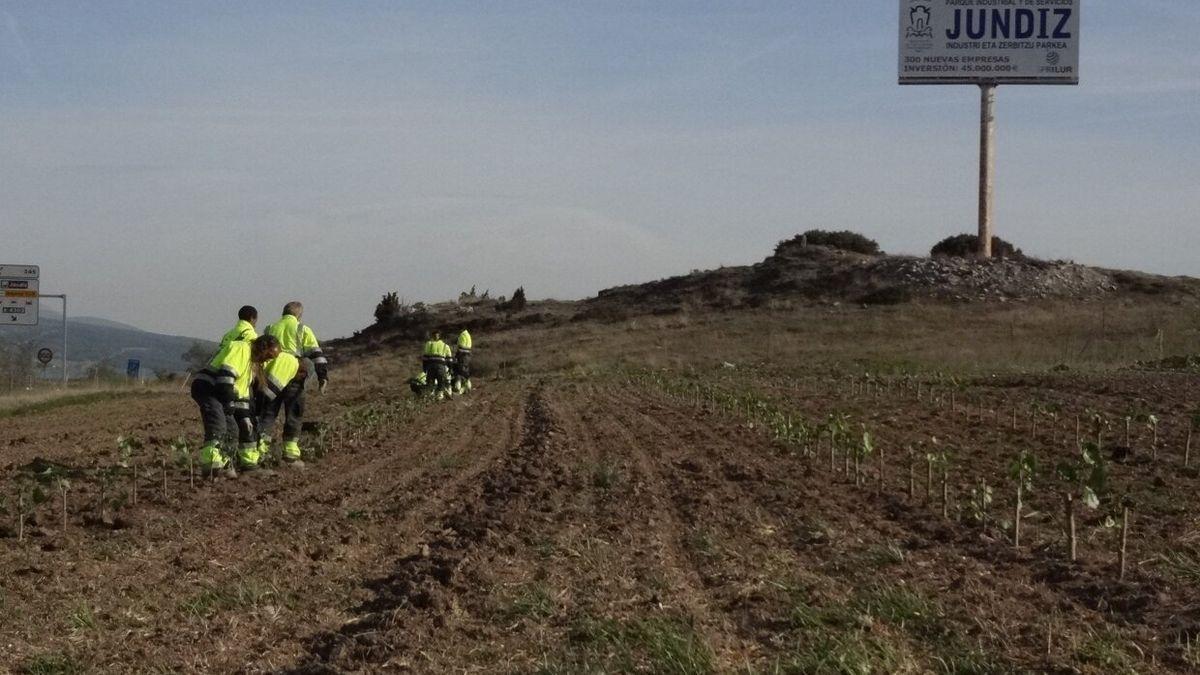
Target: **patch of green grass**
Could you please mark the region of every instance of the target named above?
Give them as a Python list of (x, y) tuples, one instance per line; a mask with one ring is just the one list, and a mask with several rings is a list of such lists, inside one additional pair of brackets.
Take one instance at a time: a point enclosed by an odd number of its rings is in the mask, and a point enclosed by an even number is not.
[(687, 545), (692, 549), (705, 556), (715, 556), (717, 553), (717, 542), (712, 533), (704, 529), (698, 529), (691, 532), (687, 539)]
[(889, 643), (859, 630), (840, 634), (818, 633), (804, 637), (802, 641), (788, 658), (777, 663), (774, 668), (775, 672), (800, 675), (820, 674), (843, 675), (870, 675), (874, 673), (912, 672), (917, 670), (915, 663)]
[(592, 483), (593, 487), (603, 490), (609, 490), (616, 486), (619, 481), (620, 476), (617, 467), (607, 461), (603, 461), (594, 466), (592, 470)]
[(228, 584), (209, 587), (180, 603), (180, 609), (186, 613), (199, 618), (208, 619), (223, 611), (236, 609), (255, 608), (268, 603), (287, 605), (289, 599), (272, 585), (253, 580), (238, 580)]
[(1090, 633), (1076, 648), (1075, 657), (1082, 663), (1101, 668), (1104, 672), (1117, 673), (1136, 673), (1137, 661), (1127, 648), (1120, 635), (1110, 630)]
[(1161, 555), (1159, 559), (1169, 573), (1183, 581), (1195, 584), (1200, 582), (1200, 556), (1195, 551), (1188, 549), (1179, 549)]
[(688, 621), (672, 618), (635, 619), (622, 621), (584, 617), (573, 624), (568, 636), (567, 653), (545, 659), (535, 672), (545, 675), (556, 675), (560, 673), (652, 673), (664, 675), (704, 675), (714, 672), (712, 651)]
[(79, 631), (84, 630), (91, 630), (96, 628), (96, 620), (91, 607), (86, 604), (82, 604), (73, 611), (69, 617), (69, 622), (73, 630)]
[(150, 398), (162, 396), (164, 392), (137, 390), (133, 391), (103, 391), (75, 394), (69, 394), (45, 400), (22, 404), (6, 409), (0, 409), (0, 418), (8, 418), (28, 415), (52, 411), (67, 407), (83, 405), (129, 398)]
[(548, 588), (544, 585), (535, 583), (522, 586), (516, 594), (506, 601), (506, 605), (502, 613), (506, 620), (547, 618), (553, 615), (556, 608), (553, 596)]
[(439, 469), (447, 471), (455, 470), (463, 467), (466, 463), (465, 457), (460, 454), (454, 453), (446, 453), (439, 456), (437, 460), (437, 465)]
[(366, 511), (362, 510), (352, 510), (347, 512), (346, 517), (347, 519), (355, 521), (362, 521), (369, 520), (369, 515)]
[(36, 656), (28, 660), (21, 671), (27, 675), (72, 675), (86, 672), (84, 666), (69, 654), (59, 653), (49, 653)]
[(883, 584), (862, 589), (852, 604), (859, 612), (879, 619), (921, 637), (937, 637), (946, 631), (942, 611), (937, 603), (905, 586)]
[(1002, 673), (1011, 671), (981, 649), (971, 647), (958, 638), (940, 605), (934, 600), (904, 585), (875, 584), (859, 589), (850, 600), (816, 603), (801, 589), (793, 590), (788, 619), (791, 638), (795, 645), (788, 656), (775, 664), (773, 671), (787, 673), (818, 673), (935, 672), (968, 675)]

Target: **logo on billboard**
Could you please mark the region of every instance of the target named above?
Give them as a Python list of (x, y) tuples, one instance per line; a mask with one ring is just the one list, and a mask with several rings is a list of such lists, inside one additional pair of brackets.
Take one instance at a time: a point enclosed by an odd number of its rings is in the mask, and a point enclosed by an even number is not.
[(909, 9), (909, 23), (906, 32), (906, 38), (910, 39), (917, 38), (933, 38), (933, 30), (931, 22), (931, 10), (929, 6), (925, 5), (915, 5)]
[(1048, 64), (1053, 66), (1058, 64), (1061, 58), (1059, 53), (1056, 51), (1052, 51), (1046, 54), (1046, 60)]

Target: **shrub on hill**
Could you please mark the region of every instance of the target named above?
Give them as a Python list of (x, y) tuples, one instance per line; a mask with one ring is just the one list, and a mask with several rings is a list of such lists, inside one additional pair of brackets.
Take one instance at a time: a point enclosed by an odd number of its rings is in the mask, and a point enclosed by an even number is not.
[(497, 311), (506, 312), (519, 312), (525, 309), (527, 302), (524, 288), (521, 286), (516, 289), (513, 294), (511, 299), (506, 301), (502, 298), (496, 307)]
[(851, 231), (810, 230), (790, 239), (780, 242), (775, 249), (776, 255), (788, 250), (805, 246), (824, 246), (867, 255), (878, 255), (882, 252), (877, 242), (862, 235)]
[[(971, 257), (977, 254), (978, 235), (969, 234), (959, 234), (944, 239), (936, 244), (931, 250), (930, 256), (965, 257)], [(992, 236), (992, 257), (1007, 258), (1025, 258), (1023, 252), (1012, 244), (996, 236)]]

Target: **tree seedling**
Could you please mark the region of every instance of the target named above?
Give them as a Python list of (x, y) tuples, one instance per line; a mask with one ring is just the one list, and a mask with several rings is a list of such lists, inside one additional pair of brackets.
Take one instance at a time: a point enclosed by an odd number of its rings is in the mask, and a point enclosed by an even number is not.
[(971, 489), (971, 498), (968, 504), (971, 519), (979, 523), (982, 529), (986, 530), (988, 521), (989, 510), (993, 500), (993, 490), (983, 479), (978, 486)]
[(1032, 452), (1022, 451), (1009, 467), (1009, 474), (1014, 480), (1016, 487), (1014, 518), (1014, 548), (1020, 548), (1023, 498), (1026, 493), (1033, 492), (1033, 478), (1036, 471), (1036, 459)]
[(1079, 461), (1071, 463), (1060, 463), (1056, 468), (1057, 475), (1064, 484), (1066, 517), (1068, 525), (1068, 536), (1069, 554), (1071, 562), (1077, 561), (1077, 543), (1074, 504), (1077, 494), (1080, 501), (1089, 509), (1097, 509), (1100, 504), (1100, 496), (1106, 491), (1108, 482), (1108, 471), (1098, 444), (1087, 443), (1082, 449)]

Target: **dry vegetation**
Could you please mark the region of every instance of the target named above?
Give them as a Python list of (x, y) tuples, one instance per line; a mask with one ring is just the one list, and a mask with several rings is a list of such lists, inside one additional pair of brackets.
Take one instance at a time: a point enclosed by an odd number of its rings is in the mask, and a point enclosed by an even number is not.
[[(314, 453), (309, 469), (214, 483), (191, 479), (183, 454), (196, 445), (197, 417), (185, 392), (168, 391), (6, 404), (0, 424), (5, 513), (0, 514), (0, 668), (18, 672), (212, 672), (813, 673), (1188, 672), (1200, 666), (1200, 533), (1197, 458), (1185, 457), (1199, 385), (1190, 374), (1128, 370), (1132, 362), (1200, 352), (1193, 308), (1165, 302), (1114, 303), (766, 308), (733, 312), (651, 316), (608, 323), (556, 321), (476, 336), (476, 392), (439, 407), (412, 401), (404, 381), (416, 367), (416, 344), (377, 335), (337, 346), (332, 393), (311, 402), (320, 433), (305, 440)], [(1086, 442), (1099, 430), (1108, 480), (1094, 511), (1083, 504), (1085, 479), (1061, 480), (1056, 467), (1080, 461), (1075, 419)], [(69, 482), (41, 484), (49, 498), (28, 508), (13, 503), (47, 465)], [(1126, 504), (1133, 511), (1122, 578), (1120, 530), (1104, 521)], [(1070, 561), (1065, 493), (1078, 494), (1076, 560)], [(1021, 544), (1014, 546), (1017, 483), (1023, 484)], [(1038, 460), (1012, 473), (1024, 451)]]

